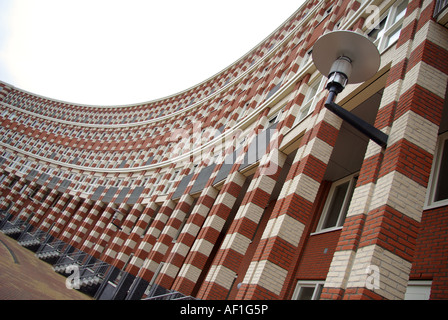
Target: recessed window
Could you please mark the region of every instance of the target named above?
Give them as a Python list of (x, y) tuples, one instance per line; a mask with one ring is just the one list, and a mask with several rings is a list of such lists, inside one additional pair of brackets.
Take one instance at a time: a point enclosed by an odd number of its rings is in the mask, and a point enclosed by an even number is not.
[(322, 215), (317, 228), (318, 231), (342, 227), (345, 220), (352, 197), (355, 186), (357, 181), (358, 175), (356, 174), (334, 182), (331, 187)]
[(178, 170), (174, 172), (171, 177), (168, 181), (165, 189), (163, 193), (164, 194), (168, 194), (173, 186), (175, 181), (176, 181), (179, 174), (180, 170)]
[(313, 112), (315, 107), (317, 103), (317, 98), (322, 90), (326, 82), (326, 78), (321, 76), (310, 84), (305, 94), (304, 100), (295, 121), (294, 125), (298, 123), (306, 117), (312, 112)]
[(331, 7), (327, 9), (323, 15), (323, 16), (321, 20), (322, 21), (328, 16), (329, 16), (331, 12), (333, 7), (331, 5)]
[(284, 106), (274, 115), (270, 117), (272, 118), (269, 118), (268, 122), (268, 126), (270, 126), (274, 124), (275, 123), (279, 122), (281, 118), (283, 112)]
[(436, 154), (434, 158), (432, 172), (427, 197), (427, 205), (433, 206), (446, 205), (448, 204), (448, 131), (439, 137), (438, 146)]
[(434, 201), (440, 201), (448, 199), (448, 139), (443, 140), (442, 150), (440, 153), (440, 160), (438, 170), (437, 182), (435, 186)]
[(311, 61), (312, 53), (312, 49), (308, 51), (304, 56), (302, 60), (300, 65), (300, 69), (306, 66), (309, 61)]
[(153, 195), (153, 194), (157, 194), (157, 195), (159, 194), (159, 190), (157, 190), (157, 188), (161, 179), (163, 174), (161, 174), (159, 173), (157, 177), (156, 181), (153, 185), (149, 192), (147, 197), (149, 197)]
[(404, 0), (406, 1), (399, 2), (391, 7), (383, 17), (379, 21), (376, 25), (367, 32), (368, 37), (375, 43), (380, 51), (384, 50), (393, 44), (398, 40), (402, 27), (403, 21), (408, 3), (408, 0)]
[(298, 281), (295, 291), (293, 295), (292, 300), (319, 300), (322, 290), (324, 283), (324, 281)]

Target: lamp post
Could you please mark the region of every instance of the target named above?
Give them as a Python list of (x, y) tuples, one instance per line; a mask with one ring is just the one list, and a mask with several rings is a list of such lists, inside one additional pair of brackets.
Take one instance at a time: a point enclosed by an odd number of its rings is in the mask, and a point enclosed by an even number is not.
[(313, 48), (312, 57), (314, 63), (319, 72), (327, 76), (328, 80), (326, 89), (330, 92), (325, 103), (325, 107), (350, 124), (382, 147), (387, 145), (388, 136), (384, 133), (360, 118), (335, 103), (334, 101), (339, 93), (344, 89), (347, 84), (364, 82), (374, 76), (378, 70), (380, 65), (380, 55), (376, 46), (368, 39), (360, 34), (350, 31), (334, 31), (321, 36), (316, 42)]
[(120, 226), (115, 223), (115, 220), (119, 220), (120, 223), (122, 219), (125, 215), (124, 213), (117, 209), (113, 208), (111, 209), (113, 209), (115, 213), (114, 214), (111, 222), (118, 230), (122, 230), (121, 226)]

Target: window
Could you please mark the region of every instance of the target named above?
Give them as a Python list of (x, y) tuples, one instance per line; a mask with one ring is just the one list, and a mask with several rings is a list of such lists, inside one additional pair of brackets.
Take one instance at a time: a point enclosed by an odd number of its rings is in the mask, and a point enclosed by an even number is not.
[(34, 197), (40, 189), (40, 186), (37, 186), (37, 187), (31, 190), (29, 196), (27, 196), (31, 199), (35, 198)]
[(327, 79), (321, 76), (310, 84), (305, 96), (303, 103), (297, 116), (294, 124), (297, 124), (312, 112), (317, 102), (317, 98), (319, 94), (323, 89), (325, 83)]
[(8, 173), (2, 173), (0, 177), (0, 183), (2, 183), (8, 175)]
[(7, 188), (12, 189), (19, 180), (19, 177), (14, 177), (13, 179), (9, 184)]
[(17, 156), (13, 159), (14, 160), (10, 162), (9, 167), (12, 169), (14, 169), (16, 166), (21, 160), (22, 159), (18, 156)]
[(239, 114), (238, 120), (237, 121), (244, 117), (245, 114), (248, 106), (249, 106), (249, 102), (247, 102), (243, 107)]
[(276, 114), (270, 117), (268, 121), (268, 125), (269, 127), (275, 123), (279, 122), (281, 118), (283, 111), (283, 110), (285, 106), (283, 106)]
[(22, 167), (20, 168), (20, 172), (25, 173), (26, 173), (29, 168), (31, 164), (31, 162), (30, 161), (26, 161)]
[(29, 182), (28, 182), (24, 183), (24, 184), (19, 192), (19, 194), (22, 194), (28, 186), (29, 184)]
[(334, 27), (333, 30), (334, 31), (340, 30), (341, 24), (342, 24), (342, 20), (341, 20), (337, 22)]
[(405, 296), (404, 300), (428, 300), (430, 299), (431, 287), (431, 281), (414, 281), (410, 280), (408, 284), (405, 294)]
[(159, 275), (165, 263), (163, 262), (161, 262), (158, 266), (153, 276), (149, 282), (147, 287), (144, 292), (144, 295), (149, 295), (151, 292), (151, 290), (155, 282), (155, 281)]
[(298, 281), (295, 291), (292, 298), (294, 300), (319, 300), (322, 290), (324, 283), (324, 281)]
[(408, 2), (408, 0), (405, 0), (394, 5), (390, 8), (385, 16), (381, 18), (379, 23), (374, 27), (368, 31), (368, 36), (377, 46), (380, 51), (381, 51), (387, 48), (398, 40), (402, 27), (402, 25)]
[(448, 205), (448, 131), (439, 137), (438, 146), (434, 159), (430, 182), (427, 195), (427, 205), (431, 206)]
[(301, 62), (299, 69), (300, 69), (306, 66), (309, 61), (311, 61), (312, 53), (312, 49), (308, 51), (304, 56)]
[(184, 228), (187, 221), (190, 215), (190, 213), (186, 215), (183, 220), (179, 228), (176, 232), (175, 236), (173, 238), (172, 243), (175, 243), (179, 237), (183, 230), (183, 228)]
[(99, 179), (95, 177), (95, 178), (92, 179), (92, 180), (85, 191), (86, 193), (90, 193), (92, 192), (94, 187), (96, 187), (96, 185), (98, 180)]
[(167, 183), (166, 187), (163, 193), (164, 194), (168, 194), (170, 191), (174, 183), (175, 182), (180, 171), (178, 170), (173, 173), (170, 179)]
[(153, 194), (157, 194), (157, 195), (159, 194), (159, 190), (156, 190), (161, 179), (163, 174), (159, 173), (157, 177), (157, 179), (150, 190), (147, 197), (149, 197), (153, 195)]
[(329, 229), (338, 228), (342, 226), (344, 222), (353, 193), (356, 183), (358, 176), (356, 175), (351, 175), (351, 176), (344, 178), (333, 183), (331, 188), (325, 205), (323, 211), (323, 213), (318, 225), (317, 230), (318, 231)]
[(326, 10), (322, 17), (321, 21), (322, 21), (327, 17), (329, 16), (331, 12), (333, 7), (332, 6)]

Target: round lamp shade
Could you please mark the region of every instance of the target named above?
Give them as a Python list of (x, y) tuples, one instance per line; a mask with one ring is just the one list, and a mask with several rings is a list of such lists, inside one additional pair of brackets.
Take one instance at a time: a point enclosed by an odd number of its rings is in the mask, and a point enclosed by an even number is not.
[(312, 53), (312, 58), (317, 69), (324, 75), (328, 76), (335, 60), (342, 56), (348, 57), (351, 61), (352, 67), (351, 74), (348, 80), (348, 84), (355, 83), (359, 83), (368, 80), (375, 75), (379, 68), (380, 64), (380, 55), (376, 46), (366, 37), (358, 33), (350, 31), (334, 31), (321, 36), (314, 45)]

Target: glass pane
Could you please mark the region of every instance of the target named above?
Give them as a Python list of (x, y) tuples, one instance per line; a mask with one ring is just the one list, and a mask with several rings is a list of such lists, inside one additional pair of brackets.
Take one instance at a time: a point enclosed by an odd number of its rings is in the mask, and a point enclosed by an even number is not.
[(319, 83), (316, 81), (309, 89), (307, 92), (306, 96), (304, 100), (305, 103), (311, 101), (314, 97), (316, 95)]
[(443, 153), (441, 158), (439, 171), (436, 188), (434, 201), (438, 201), (448, 199), (448, 140), (445, 140), (443, 148)]
[(346, 204), (346, 205), (341, 213), (342, 217), (341, 217), (339, 222), (338, 225), (341, 226), (344, 224), (348, 209), (350, 205), (352, 197), (353, 197), (354, 189), (357, 183), (358, 177), (353, 178), (353, 182), (349, 191), (348, 191), (349, 193), (347, 197)]
[(297, 118), (298, 119), (297, 122), (301, 121), (304, 118), (309, 114), (311, 105), (311, 102), (308, 102), (310, 103), (304, 105), (300, 111), (300, 113)]
[(320, 298), (320, 296), (322, 292), (323, 286), (322, 284), (318, 284), (316, 288), (315, 297), (314, 295), (314, 300), (319, 300)]
[(299, 300), (311, 300), (312, 297), (314, 292), (314, 287), (301, 287), (299, 293), (298, 297), (296, 298)]
[(395, 23), (401, 19), (405, 15), (408, 2), (409, 1), (403, 1), (397, 8), (394, 21), (393, 23)]
[(327, 214), (325, 221), (322, 227), (323, 229), (328, 228), (335, 227), (337, 224), (338, 218), (342, 208), (344, 201), (350, 182), (350, 180), (336, 187), (334, 191), (330, 207)]
[(386, 23), (386, 18), (384, 18), (368, 35), (369, 38), (373, 41), (374, 41), (380, 38), (384, 32), (384, 28)]
[(398, 40), (401, 30), (401, 26), (394, 31), (392, 32), (388, 38), (386, 46), (387, 47), (392, 44), (396, 41)]

